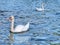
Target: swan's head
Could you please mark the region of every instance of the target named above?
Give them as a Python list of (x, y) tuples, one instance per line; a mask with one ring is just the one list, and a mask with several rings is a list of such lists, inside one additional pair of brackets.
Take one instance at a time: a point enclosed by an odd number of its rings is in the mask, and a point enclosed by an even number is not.
[(14, 20), (14, 16), (10, 16), (9, 19), (12, 23)]

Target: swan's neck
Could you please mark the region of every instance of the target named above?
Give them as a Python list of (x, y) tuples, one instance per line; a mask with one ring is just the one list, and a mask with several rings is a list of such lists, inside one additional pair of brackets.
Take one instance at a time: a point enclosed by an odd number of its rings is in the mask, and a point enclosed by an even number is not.
[(42, 2), (42, 9), (44, 9), (44, 4)]
[(11, 24), (11, 30), (13, 33), (14, 29), (14, 21), (12, 21)]

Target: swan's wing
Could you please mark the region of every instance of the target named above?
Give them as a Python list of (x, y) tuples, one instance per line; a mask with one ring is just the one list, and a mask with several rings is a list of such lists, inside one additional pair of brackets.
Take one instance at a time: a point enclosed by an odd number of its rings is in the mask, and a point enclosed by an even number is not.
[(24, 26), (25, 25), (20, 25), (16, 26), (15, 30), (13, 31), (16, 32), (20, 32), (27, 31), (29, 28), (29, 23), (28, 23)]
[(23, 25), (20, 25), (16, 26), (16, 27), (14, 31), (15, 32), (22, 32), (24, 27)]
[(23, 31), (27, 31), (29, 28), (29, 22), (24, 26)]

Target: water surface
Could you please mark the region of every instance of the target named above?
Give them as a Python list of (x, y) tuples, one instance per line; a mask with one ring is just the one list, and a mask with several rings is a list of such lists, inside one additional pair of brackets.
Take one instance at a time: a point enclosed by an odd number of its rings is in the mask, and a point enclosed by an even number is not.
[[(60, 45), (60, 0), (0, 0), (0, 45)], [(12, 14), (15, 18), (15, 26), (21, 24), (25, 25), (27, 22), (30, 22), (30, 26), (29, 31), (22, 33), (18, 33), (16, 34), (10, 33), (10, 22), (7, 20)], [(44, 9), (49, 9), (49, 11), (40, 12), (36, 11), (36, 7), (41, 7), (42, 2), (46, 3), (45, 4), (44, 7), (46, 8)]]

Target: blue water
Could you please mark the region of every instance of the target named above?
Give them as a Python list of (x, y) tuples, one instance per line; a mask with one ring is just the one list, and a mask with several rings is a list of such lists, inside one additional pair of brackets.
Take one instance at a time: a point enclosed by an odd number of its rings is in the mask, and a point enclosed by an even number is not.
[[(0, 45), (60, 45), (60, 0), (0, 0)], [(29, 31), (23, 33), (19, 33), (15, 34), (17, 33), (14, 34), (10, 32), (10, 24), (11, 24), (8, 20), (8, 19), (12, 14), (15, 18), (15, 26), (21, 24), (25, 25), (27, 22), (30, 22), (30, 26)], [(44, 1), (45, 5), (43, 6), (46, 8), (44, 9), (49, 9), (49, 11), (40, 12), (36, 11), (36, 7), (41, 7), (41, 5)]]

